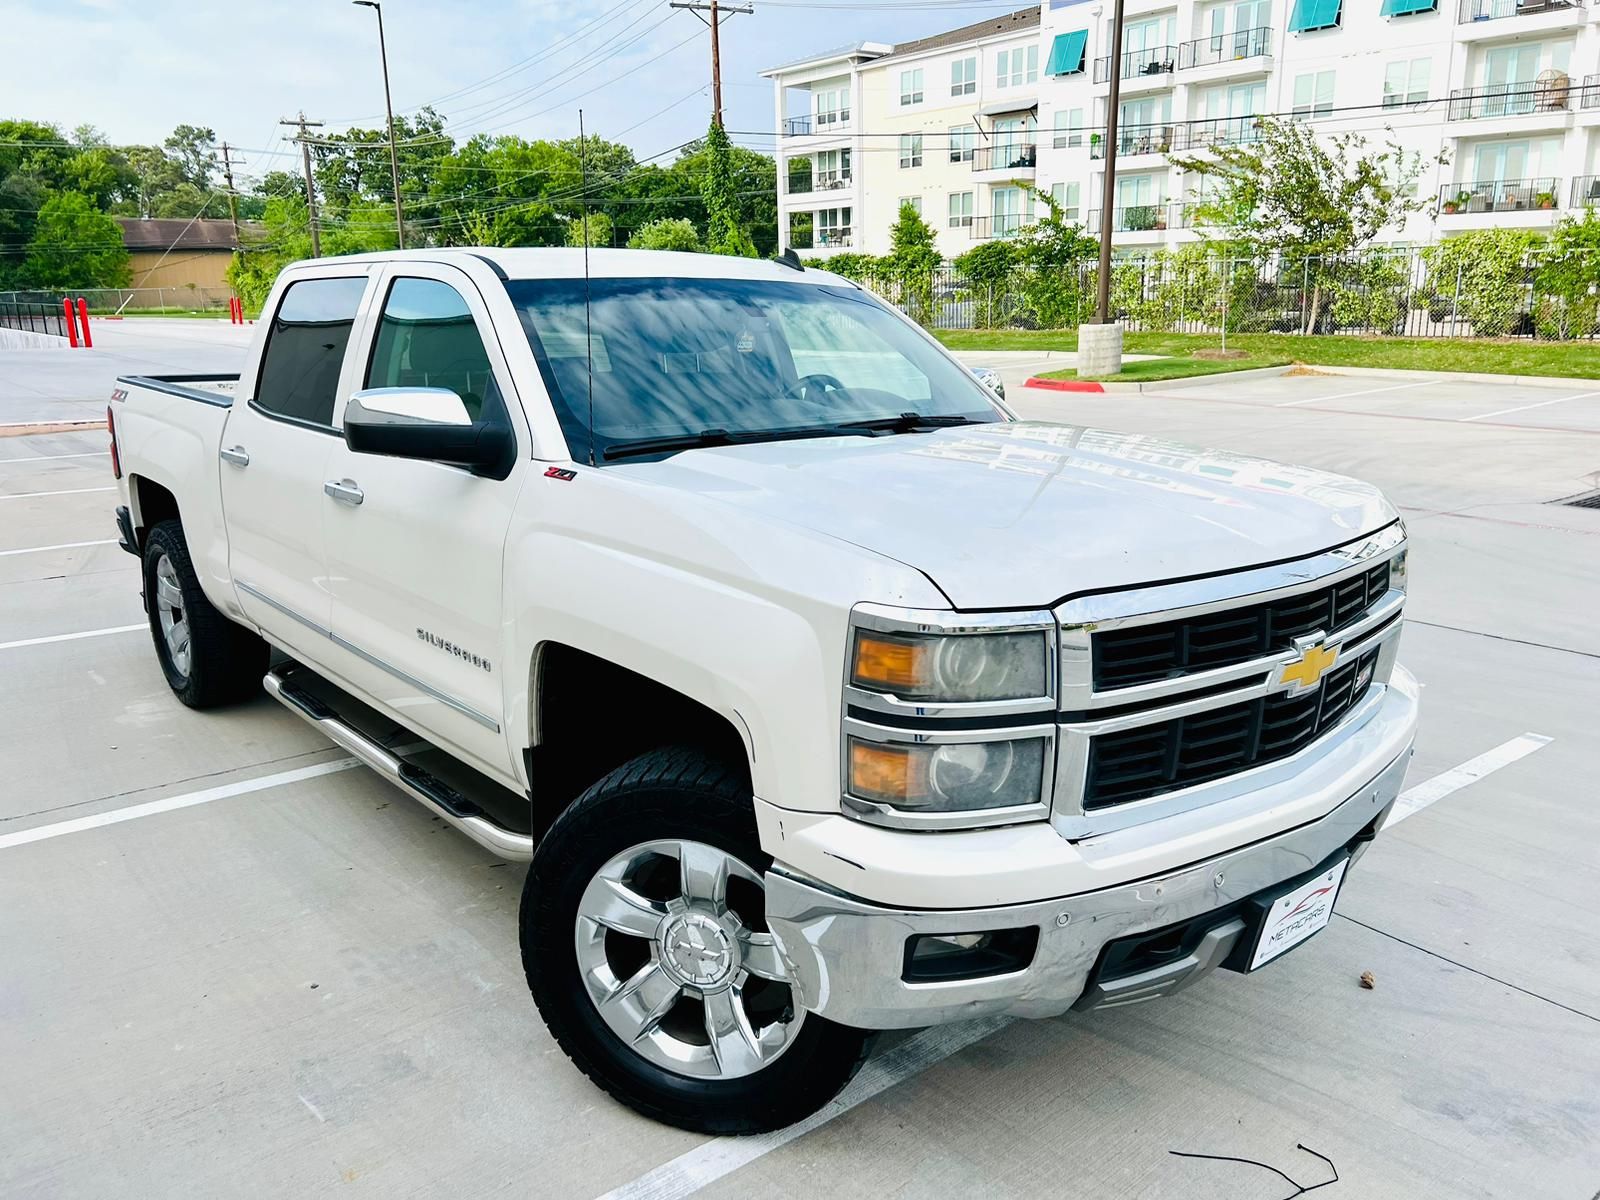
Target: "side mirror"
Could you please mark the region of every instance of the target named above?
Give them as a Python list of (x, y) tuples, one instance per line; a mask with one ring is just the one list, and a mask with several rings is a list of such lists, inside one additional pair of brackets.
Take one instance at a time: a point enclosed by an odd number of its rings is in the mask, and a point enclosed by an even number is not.
[(503, 479), (508, 475), (516, 453), (515, 436), (502, 415), (472, 420), (461, 397), (450, 389), (430, 387), (372, 388), (354, 393), (346, 404), (342, 427), (346, 443), (353, 452), (431, 461), (465, 467), (477, 473)]
[(981, 383), (1001, 399), (1005, 399), (1005, 387), (999, 371), (991, 367), (979, 365), (969, 368), (972, 375)]

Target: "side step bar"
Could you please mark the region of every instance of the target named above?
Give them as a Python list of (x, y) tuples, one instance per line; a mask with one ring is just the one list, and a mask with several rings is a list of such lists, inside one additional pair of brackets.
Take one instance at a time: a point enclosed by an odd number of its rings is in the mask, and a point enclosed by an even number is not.
[(491, 852), (510, 861), (528, 862), (533, 858), (534, 842), (530, 836), (509, 830), (487, 819), (475, 804), (420, 767), (407, 763), (342, 719), (327, 705), (272, 670), (265, 677), (262, 684), (269, 695), (426, 807), (430, 811)]

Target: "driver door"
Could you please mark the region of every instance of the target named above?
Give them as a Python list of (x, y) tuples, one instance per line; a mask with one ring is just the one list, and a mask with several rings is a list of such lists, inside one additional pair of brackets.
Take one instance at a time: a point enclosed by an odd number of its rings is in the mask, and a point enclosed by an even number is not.
[(442, 387), (458, 393), (473, 419), (497, 405), (507, 414), (520, 446), (509, 477), (496, 479), (447, 463), (354, 452), (341, 440), (327, 460), (326, 533), (335, 640), (346, 652), (343, 674), (390, 714), (480, 770), (515, 786), (516, 775), (504, 722), (508, 682), (528, 667), (502, 657), (502, 562), (512, 512), (529, 467), (529, 434), (483, 299), (466, 273), (450, 267), (410, 262), (391, 266), (380, 283), (363, 366), (353, 389)]

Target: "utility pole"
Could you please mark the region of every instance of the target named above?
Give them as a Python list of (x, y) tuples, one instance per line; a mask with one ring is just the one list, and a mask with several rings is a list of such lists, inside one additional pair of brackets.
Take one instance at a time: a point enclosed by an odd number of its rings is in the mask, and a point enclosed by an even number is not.
[(403, 222), (403, 210), (398, 171), (394, 118), (393, 114), (384, 33), (382, 7), (378, 0), (352, 0), (353, 4), (372, 8), (377, 14), (377, 18), (386, 106), (388, 139), (390, 155), (398, 249), (405, 249), (405, 236)]
[(308, 211), (309, 228), (313, 258), (320, 258), (320, 236), (313, 176), (309, 149), (310, 141), (308, 129), (322, 126), (323, 122), (306, 120), (302, 109), (297, 119), (281, 119), (279, 125), (298, 126), (299, 134), (294, 140), (301, 145)]
[(691, 11), (707, 25), (710, 31), (713, 102), (712, 124), (719, 127), (723, 126), (720, 62), (719, 29), (723, 14), (750, 14), (754, 11), (750, 4), (719, 4), (717, 0), (671, 0), (669, 7)]
[(1104, 169), (1100, 222), (1100, 239), (1095, 323), (1080, 325), (1077, 358), (1077, 371), (1080, 376), (1096, 378), (1120, 373), (1122, 356), (1122, 328), (1111, 323), (1110, 300), (1112, 238), (1115, 221), (1115, 182), (1124, 15), (1124, 0), (1114, 0), (1109, 65), (1110, 86), (1107, 100)]
[(221, 145), (229, 211), (235, 247), (242, 256), (243, 249), (239, 231), (236, 196), (229, 145), (224, 141)]

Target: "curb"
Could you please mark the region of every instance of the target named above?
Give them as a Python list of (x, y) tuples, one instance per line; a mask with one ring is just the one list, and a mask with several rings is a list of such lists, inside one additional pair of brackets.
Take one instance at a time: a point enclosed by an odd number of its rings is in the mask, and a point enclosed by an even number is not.
[(1456, 372), (1350, 366), (1327, 366), (1309, 362), (1302, 364), (1307, 368), (1336, 375), (1386, 377), (1431, 381), (1488, 383), (1515, 386), (1557, 388), (1600, 389), (1600, 379), (1557, 376), (1523, 375), (1483, 372)]
[(1226, 379), (1252, 379), (1280, 377), (1294, 369), (1294, 364), (1283, 365), (1201, 375), (1165, 380), (1131, 382), (1048, 379), (1036, 376), (1025, 381), (1023, 387), (1054, 391), (1082, 393), (1124, 393), (1161, 392), (1213, 383)]

